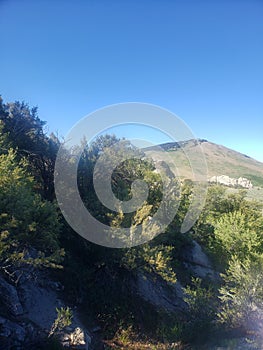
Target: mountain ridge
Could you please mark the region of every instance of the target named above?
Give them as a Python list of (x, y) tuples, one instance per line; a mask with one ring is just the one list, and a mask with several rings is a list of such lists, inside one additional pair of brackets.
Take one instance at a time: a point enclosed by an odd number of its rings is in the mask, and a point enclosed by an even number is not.
[(191, 179), (193, 177), (190, 164), (187, 155), (190, 155), (201, 162), (200, 147), (207, 163), (207, 171), (208, 179), (214, 176), (219, 176), (226, 175), (233, 178), (237, 178), (242, 177), (246, 178), (252, 182), (253, 186), (263, 187), (263, 163), (247, 155), (224, 146), (209, 141), (205, 139), (190, 139), (190, 140), (174, 142), (170, 142), (150, 147), (144, 149), (145, 153), (149, 155), (153, 155), (160, 148), (166, 151), (161, 153), (161, 157), (168, 163), (171, 168), (178, 167), (183, 178), (187, 178)]

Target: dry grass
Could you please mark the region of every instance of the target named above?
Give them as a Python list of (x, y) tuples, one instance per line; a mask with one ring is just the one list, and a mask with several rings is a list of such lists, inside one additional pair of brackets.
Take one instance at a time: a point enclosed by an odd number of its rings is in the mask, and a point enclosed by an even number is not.
[(133, 331), (132, 326), (124, 328), (122, 326), (116, 333), (112, 340), (104, 340), (104, 345), (106, 349), (111, 350), (115, 349), (118, 350), (181, 350), (186, 349), (181, 342), (171, 343), (170, 344), (166, 343), (154, 342), (149, 339), (144, 339), (142, 340), (140, 336)]
[(124, 344), (116, 340), (113, 340), (109, 341), (104, 341), (105, 349), (110, 350), (162, 350), (186, 350), (186, 349), (181, 343), (165, 344), (158, 343), (156, 344), (149, 342), (140, 342), (138, 341), (126, 343)]
[[(263, 163), (257, 161), (245, 155), (220, 145), (205, 141), (200, 144), (207, 163), (208, 177), (209, 178), (216, 175), (227, 175), (234, 178), (243, 177), (249, 178), (255, 186), (259, 186), (263, 187)], [(174, 172), (177, 170), (181, 178), (193, 179), (192, 170), (189, 161), (188, 156), (195, 161), (196, 164), (202, 164), (202, 156), (200, 155), (199, 148), (193, 143), (190, 141), (182, 148), (174, 149), (170, 151), (162, 152), (158, 152), (157, 159), (166, 161)], [(145, 152), (150, 156), (157, 153), (151, 149)]]

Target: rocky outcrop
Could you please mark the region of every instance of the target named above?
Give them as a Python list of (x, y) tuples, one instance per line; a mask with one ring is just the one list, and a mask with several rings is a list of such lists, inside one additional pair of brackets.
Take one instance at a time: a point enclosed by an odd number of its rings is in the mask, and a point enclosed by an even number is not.
[[(42, 340), (46, 339), (57, 316), (56, 308), (66, 307), (59, 293), (59, 289), (63, 288), (60, 283), (52, 281), (45, 271), (38, 270), (27, 265), (15, 270), (9, 275), (0, 275), (0, 296), (1, 300), (0, 305), (0, 350), (19, 349), (35, 349), (37, 344), (41, 344)], [(70, 348), (88, 350), (90, 347), (91, 337), (79, 319), (76, 308), (72, 308), (73, 312), (72, 325), (58, 334), (63, 346)], [(10, 280), (10, 275), (14, 278)]]
[(74, 347), (74, 349), (79, 349), (87, 350), (90, 348), (89, 345), (91, 342), (91, 337), (82, 328), (78, 327), (74, 328), (72, 327), (68, 327), (61, 337), (61, 344), (66, 348), (70, 348)]
[(204, 278), (210, 278), (210, 279), (215, 281), (219, 279), (220, 277), (219, 273), (218, 273), (214, 270), (210, 261), (208, 257), (204, 252), (202, 248), (197, 242), (193, 240), (191, 247), (187, 246), (182, 253), (183, 259), (183, 263), (186, 268), (192, 272), (195, 277)]
[(209, 179), (210, 184), (211, 183), (215, 183), (224, 185), (230, 187), (240, 187), (244, 188), (249, 189), (253, 188), (253, 185), (251, 181), (245, 178), (241, 177), (237, 178), (239, 179), (228, 177), (230, 176), (224, 175), (220, 175), (222, 176), (214, 176)]
[[(144, 272), (141, 271), (136, 274), (136, 278), (132, 285), (133, 291), (143, 299), (150, 303), (158, 309), (162, 309), (170, 313), (176, 313), (180, 312), (184, 313), (188, 309), (188, 305), (185, 301), (185, 297), (184, 288), (178, 279), (176, 283), (168, 283), (159, 276), (153, 273)], [(186, 270), (190, 275), (204, 279), (205, 278), (215, 282), (220, 281), (220, 274), (214, 270), (212, 264), (200, 245), (195, 241), (193, 241), (184, 247), (180, 253), (182, 264)]]
[(17, 316), (23, 314), (23, 308), (20, 302), (17, 292), (16, 288), (10, 284), (6, 282), (6, 281), (0, 274), (0, 297), (2, 302), (6, 307), (9, 312), (14, 316)]
[(4, 318), (0, 316), (0, 349), (10, 349), (12, 348), (17, 349), (21, 348), (21, 343), (22, 345), (25, 341), (26, 336), (26, 332), (25, 328), (16, 323)]
[(144, 273), (141, 272), (137, 274), (135, 282), (133, 286), (135, 292), (142, 298), (150, 303), (158, 309), (163, 309), (168, 312), (176, 312), (180, 311), (182, 312), (187, 309), (187, 305), (184, 300), (184, 296), (183, 289), (179, 281), (173, 284), (170, 283), (169, 285), (162, 279), (158, 276), (148, 273), (144, 272)]

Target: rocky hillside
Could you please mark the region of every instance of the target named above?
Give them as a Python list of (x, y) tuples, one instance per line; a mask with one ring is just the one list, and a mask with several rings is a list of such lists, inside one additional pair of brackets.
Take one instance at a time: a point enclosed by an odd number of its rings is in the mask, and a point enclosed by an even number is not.
[[(248, 156), (235, 151), (223, 146), (202, 139), (198, 141), (201, 145), (207, 163), (208, 179), (214, 176), (218, 176), (225, 175), (231, 178), (246, 178), (252, 182), (253, 186), (263, 187), (263, 163), (260, 162)], [(193, 155), (198, 162), (199, 153), (196, 140), (188, 140), (190, 141), (177, 142), (161, 144), (160, 147), (169, 153), (168, 154), (162, 153), (162, 157), (170, 164), (172, 168), (177, 167), (180, 171), (180, 175), (185, 178), (192, 178), (192, 174), (191, 169), (187, 155)], [(146, 150), (149, 155), (157, 148), (151, 147)]]
[[(48, 272), (26, 264), (19, 267), (6, 266), (0, 275), (0, 350), (17, 349), (52, 349), (52, 343), (49, 339), (57, 317), (57, 310), (66, 309), (65, 303), (63, 300), (63, 285), (59, 282), (52, 280)], [(91, 339), (90, 333), (83, 325), (79, 318), (77, 310), (73, 305), (72, 312), (72, 320), (69, 326), (60, 330), (56, 333), (59, 343), (66, 348), (70, 348), (86, 350), (90, 349)]]
[(236, 179), (225, 175), (220, 175), (222, 176), (214, 176), (209, 179), (209, 182), (223, 185), (230, 187), (243, 188), (248, 189), (252, 189), (253, 187), (253, 185), (251, 181), (245, 178), (239, 177), (241, 178)]
[[(197, 141), (162, 145), (167, 151), (159, 155), (154, 168), (150, 162), (139, 162), (136, 158), (120, 164), (112, 175), (112, 190), (121, 201), (131, 200), (132, 184), (136, 179), (146, 179), (149, 190), (147, 200), (134, 212), (124, 216), (122, 211), (114, 213), (101, 205), (93, 185), (93, 173), (101, 153), (105, 152), (110, 163), (116, 160), (117, 153), (109, 145), (114, 146), (119, 140), (113, 135), (98, 137), (91, 145), (87, 145), (79, 162), (78, 177), (79, 192), (83, 202), (93, 217), (112, 228), (113, 235), (118, 236), (121, 228), (130, 228), (130, 236), (140, 228), (144, 235), (144, 223), (151, 221), (153, 225), (145, 233), (155, 233), (156, 228), (153, 218), (161, 206), (162, 218), (170, 217), (172, 212), (173, 219), (163, 232), (145, 244), (123, 249), (110, 249), (105, 246), (95, 244), (76, 234), (63, 218), (56, 202), (53, 177), (57, 153), (61, 143), (54, 135), (46, 136), (43, 130), (44, 123), (37, 117), (35, 110), (22, 103), (3, 104), (0, 97), (0, 215), (0, 350), (58, 350), (62, 349), (115, 350), (154, 349), (158, 350), (185, 349), (251, 349), (250, 345), (259, 350), (263, 348), (263, 240), (262, 231), (263, 225), (262, 204), (245, 200), (246, 192), (230, 187), (212, 185), (208, 187), (205, 207), (195, 225), (185, 235), (179, 229), (189, 211), (191, 199), (194, 195), (194, 184), (190, 181), (183, 181), (180, 195), (176, 180), (171, 168), (178, 166), (183, 178), (192, 178), (187, 155), (191, 154), (198, 164), (201, 159)], [(228, 149), (200, 140), (208, 165), (208, 177), (226, 175), (227, 184), (234, 179), (245, 178), (255, 186), (249, 192), (257, 199), (260, 192), (257, 187), (262, 181), (262, 164)], [(121, 155), (134, 148), (128, 141), (119, 142)], [(168, 184), (167, 188), (171, 196), (164, 200), (162, 175)], [(180, 206), (175, 207), (179, 194)], [(72, 153), (65, 152), (65, 160)], [(92, 225), (87, 230), (94, 234)], [(165, 159), (172, 167), (166, 166)], [(66, 193), (72, 192), (67, 186)]]

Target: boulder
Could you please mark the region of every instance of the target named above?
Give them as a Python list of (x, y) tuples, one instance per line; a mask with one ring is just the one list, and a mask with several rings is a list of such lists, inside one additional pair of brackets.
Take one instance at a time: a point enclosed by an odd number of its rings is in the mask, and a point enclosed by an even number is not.
[(14, 316), (22, 315), (24, 311), (20, 301), (18, 295), (16, 288), (5, 280), (1, 275), (0, 277), (0, 297), (2, 302), (10, 313)]
[(16, 345), (18, 349), (18, 345), (23, 343), (25, 339), (26, 335), (26, 333), (25, 329), (18, 324), (11, 321), (0, 316), (0, 350), (3, 343), (5, 350), (9, 348), (10, 345)]
[[(57, 316), (56, 308), (67, 307), (58, 295), (58, 291), (64, 288), (58, 283), (52, 281), (45, 276), (42, 276), (39, 272), (38, 278), (33, 280), (29, 278), (25, 279), (20, 287), (20, 292), (27, 318), (41, 329), (47, 332), (49, 332)], [(72, 324), (67, 329), (60, 332), (61, 343), (65, 346), (70, 348), (74, 345), (74, 349), (83, 349), (88, 350), (91, 339), (79, 319), (76, 310), (73, 308), (73, 313)]]
[[(41, 344), (46, 339), (57, 316), (56, 308), (66, 307), (59, 293), (64, 287), (58, 282), (53, 282), (45, 271), (28, 266), (21, 266), (11, 273), (17, 281), (16, 285), (9, 284), (4, 277), (0, 275), (0, 288), (1, 308), (4, 312), (0, 318), (0, 350), (17, 349), (25, 349), (32, 348), (33, 344)], [(91, 342), (91, 338), (77, 315), (77, 308), (72, 308), (73, 314), (72, 323), (70, 327), (70, 331), (62, 330), (59, 334), (63, 337), (68, 338), (68, 343), (70, 348), (87, 350)]]
[(191, 270), (194, 275), (194, 276), (202, 278), (209, 278), (212, 280), (218, 280), (220, 277), (219, 273), (218, 273), (214, 270), (210, 261), (208, 257), (204, 252), (202, 248), (197, 242), (193, 240), (192, 245), (191, 247), (187, 246), (187, 247), (183, 253), (184, 264), (187, 269)]
[(156, 307), (160, 309), (164, 309), (168, 312), (177, 312), (179, 311), (184, 312), (188, 307), (184, 300), (184, 295), (182, 285), (178, 282), (173, 284), (169, 284), (163, 280), (158, 276), (143, 272), (145, 273), (138, 273), (135, 281), (134, 288), (135, 292), (141, 297)]
[(251, 181), (245, 178), (241, 177), (237, 178), (239, 179), (228, 177), (230, 176), (225, 175), (221, 175), (219, 176), (214, 176), (209, 179), (210, 184), (211, 183), (215, 183), (224, 185), (230, 187), (242, 187), (248, 189), (254, 188), (253, 187), (253, 185)]
[[(34, 279), (26, 278), (19, 286), (19, 293), (24, 307), (25, 313), (25, 317), (39, 327), (39, 328), (47, 331), (50, 330), (53, 323), (56, 318), (56, 307), (62, 306), (58, 299), (56, 292), (49, 288), (44, 288), (40, 287), (38, 283)], [(38, 277), (40, 278), (40, 274)]]
[(89, 349), (89, 344), (91, 343), (91, 339), (89, 335), (81, 328), (80, 327), (76, 327), (76, 328), (63, 334), (61, 338), (61, 342), (64, 347), (66, 348), (70, 348), (87, 350)]

